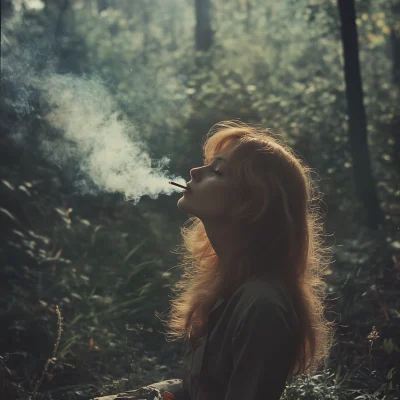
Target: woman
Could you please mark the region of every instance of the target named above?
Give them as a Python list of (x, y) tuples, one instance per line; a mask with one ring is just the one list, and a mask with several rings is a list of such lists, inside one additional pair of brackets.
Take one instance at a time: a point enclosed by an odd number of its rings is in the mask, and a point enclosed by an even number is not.
[[(329, 250), (322, 245), (322, 224), (315, 208), (311, 202), (315, 199), (309, 169), (286, 144), (273, 137), (270, 131), (236, 121), (224, 121), (212, 128), (204, 144), (204, 165), (190, 171), (191, 179), (185, 192), (176, 205), (179, 209), (191, 215), (189, 227), (182, 227), (184, 263), (184, 273), (174, 289), (176, 295), (166, 323), (172, 340), (184, 339), (186, 343), (184, 378), (160, 382), (139, 389), (149, 394), (148, 398), (163, 398), (181, 400), (252, 400), (259, 399), (278, 400), (283, 392), (288, 377), (307, 372), (315, 372), (329, 352), (333, 337), (333, 329), (324, 316), (324, 287), (322, 275), (329, 263)], [(137, 390), (118, 395), (116, 399), (131, 398), (142, 398)]]

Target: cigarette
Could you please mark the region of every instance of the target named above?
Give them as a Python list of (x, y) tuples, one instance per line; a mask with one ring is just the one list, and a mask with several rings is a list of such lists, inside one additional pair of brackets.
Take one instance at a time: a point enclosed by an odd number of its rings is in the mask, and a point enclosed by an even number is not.
[(171, 181), (168, 181), (168, 183), (187, 190), (189, 189), (186, 187)]

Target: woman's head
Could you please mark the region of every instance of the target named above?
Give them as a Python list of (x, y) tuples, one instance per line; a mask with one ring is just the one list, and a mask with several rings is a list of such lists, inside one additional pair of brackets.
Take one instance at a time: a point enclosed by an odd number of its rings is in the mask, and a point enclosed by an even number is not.
[[(204, 166), (192, 169), (190, 173), (192, 180), (188, 183), (189, 189), (178, 202), (178, 207), (201, 220), (205, 225), (210, 221), (226, 225), (229, 229), (236, 230), (240, 241), (234, 245), (238, 248), (233, 258), (252, 265), (253, 273), (281, 275), (287, 279), (296, 273), (294, 263), (304, 248), (307, 237), (307, 208), (311, 193), (311, 181), (308, 176), (309, 170), (288, 146), (273, 137), (269, 131), (234, 121), (218, 123), (210, 132), (204, 146)], [(265, 259), (269, 260), (269, 270), (265, 264)]]
[[(226, 121), (215, 125), (210, 131), (203, 147), (204, 155), (204, 166), (191, 170), (190, 191), (179, 200), (177, 207), (193, 215), (188, 221), (189, 226), (181, 229), (183, 244), (178, 247), (178, 253), (182, 254), (184, 273), (173, 289), (178, 294), (172, 302), (172, 309), (166, 322), (171, 337), (176, 339), (201, 336), (206, 326), (208, 311), (219, 296), (231, 293), (248, 279), (254, 277), (278, 279), (285, 285), (299, 319), (299, 327), (296, 337), (298, 341), (296, 359), (292, 367), (293, 374), (303, 372), (318, 364), (329, 353), (333, 331), (324, 316), (324, 284), (322, 277), (330, 262), (330, 249), (323, 247), (323, 226), (316, 207), (314, 189), (309, 167), (285, 143), (272, 135), (268, 130), (235, 121)], [(231, 263), (221, 262), (208, 237), (206, 227), (211, 222), (231, 227), (239, 239), (237, 243), (228, 243), (234, 250)], [(219, 156), (227, 161), (217, 160)]]
[(185, 192), (178, 202), (178, 208), (197, 217), (204, 222), (211, 221), (229, 225), (232, 221), (232, 212), (235, 201), (237, 197), (237, 189), (232, 178), (232, 162), (231, 160), (232, 152), (228, 150), (233, 146), (230, 144), (222, 151), (218, 152), (212, 160), (206, 162), (204, 166), (191, 169), (190, 172), (191, 179), (188, 183), (189, 190)]

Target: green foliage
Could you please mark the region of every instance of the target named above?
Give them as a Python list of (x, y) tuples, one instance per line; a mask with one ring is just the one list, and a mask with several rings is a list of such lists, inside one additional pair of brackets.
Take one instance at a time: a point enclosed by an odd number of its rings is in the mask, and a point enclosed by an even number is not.
[(334, 380), (335, 374), (328, 370), (324, 370), (322, 373), (309, 376), (307, 375), (303, 377), (293, 379), (291, 383), (287, 385), (282, 396), (282, 400), (298, 400), (302, 399), (311, 400), (339, 400), (343, 398), (343, 391), (340, 384), (337, 384)]
[[(88, 358), (92, 375), (101, 372), (108, 373), (111, 367), (114, 372), (125, 367), (136, 353), (141, 359), (144, 355), (136, 341), (136, 337), (152, 346), (163, 338), (154, 334), (154, 311), (163, 308), (167, 299), (169, 284), (163, 267), (155, 252), (149, 251), (149, 246), (157, 249), (156, 240), (148, 230), (145, 234), (146, 238), (139, 241), (141, 218), (133, 213), (130, 204), (115, 205), (123, 217), (114, 222), (104, 219), (97, 226), (88, 219), (80, 217), (70, 208), (61, 207), (54, 198), (50, 200), (43, 195), (43, 182), (23, 182), (30, 190), (28, 203), (26, 192), (21, 190), (21, 182), (2, 180), (0, 184), (6, 191), (2, 200), (9, 204), (20, 200), (25, 213), (29, 211), (31, 220), (35, 220), (46, 209), (47, 218), (33, 230), (26, 228), (13, 213), (2, 207), (4, 221), (9, 218), (10, 228), (7, 242), (2, 245), (5, 263), (4, 272), (6, 294), (2, 299), (2, 307), (7, 316), (14, 316), (10, 324), (4, 323), (1, 334), (3, 343), (12, 340), (14, 345), (8, 351), (19, 349), (31, 354), (33, 350), (26, 341), (26, 335), (37, 336), (36, 323), (42, 320), (43, 341), (35, 343), (38, 360), (25, 361), (25, 368), (29, 376), (47, 388), (57, 383), (50, 378), (66, 363), (78, 364), (79, 360)], [(51, 365), (47, 362), (41, 378), (38, 369), (42, 357), (49, 359), (52, 340), (57, 336), (53, 322), (57, 307), (60, 307), (64, 320), (64, 335), (57, 343), (57, 355), (52, 357)], [(124, 356), (118, 367), (104, 365), (105, 359), (113, 354), (120, 354)], [(144, 376), (134, 378), (131, 384), (137, 385)], [(135, 225), (137, 230), (128, 234), (127, 227)]]
[(384, 351), (390, 354), (394, 351), (396, 352), (400, 352), (399, 346), (398, 346), (394, 343), (392, 338), (385, 338), (383, 341), (383, 345)]
[[(168, 156), (172, 159), (171, 171), (180, 171), (189, 177), (189, 169), (201, 163), (200, 142), (214, 122), (235, 117), (264, 125), (283, 137), (320, 175), (327, 213), (327, 233), (335, 232), (335, 263), (326, 284), (340, 327), (337, 344), (333, 347), (329, 371), (291, 381), (285, 390), (284, 399), (392, 399), (397, 388), (395, 367), (400, 357), (396, 326), (400, 317), (398, 263), (400, 258), (398, 241), (400, 182), (396, 169), (394, 147), (399, 110), (399, 91), (392, 77), (391, 31), (399, 31), (396, 1), (357, 1), (357, 23), (365, 104), (367, 113), (370, 154), (387, 223), (383, 231), (366, 237), (360, 224), (362, 212), (355, 198), (347, 130), (347, 114), (342, 50), (336, 1), (213, 1), (212, 18), (215, 42), (208, 54), (196, 54), (193, 37), (196, 22), (193, 4), (184, 0), (134, 2), (130, 0), (106, 1), (103, 10), (95, 0), (75, 0), (63, 11), (61, 2), (47, 1), (44, 10), (26, 7), (9, 18), (2, 28), (2, 41), (8, 45), (1, 55), (5, 57), (9, 50), (23, 55), (26, 43), (32, 43), (37, 56), (16, 68), (19, 75), (44, 66), (50, 32), (56, 44), (54, 70), (103, 78), (119, 106), (119, 118), (131, 121), (147, 144), (152, 157)], [(175, 197), (152, 201), (142, 199), (136, 208), (114, 196), (74, 197), (69, 176), (48, 163), (39, 155), (41, 133), (54, 134), (44, 120), (47, 110), (32, 102), (34, 94), (29, 87), (18, 88), (16, 81), (0, 106), (4, 143), (14, 152), (2, 154), (0, 220), (6, 230), (1, 242), (6, 290), (1, 302), (7, 321), (2, 328), (2, 346), (11, 352), (1, 362), (13, 366), (15, 374), (25, 383), (23, 389), (31, 394), (58, 337), (54, 320), (58, 305), (65, 321), (56, 361), (51, 365), (42, 385), (43, 391), (84, 382), (100, 382), (111, 392), (161, 379), (179, 363), (175, 348), (161, 346), (162, 335), (155, 336), (156, 323), (152, 313), (167, 306), (170, 282), (168, 268), (178, 262), (168, 254), (177, 241), (179, 222)], [(373, 325), (380, 332), (373, 342), (366, 343)], [(149, 350), (171, 360), (166, 368)], [(133, 377), (127, 372), (135, 364)]]

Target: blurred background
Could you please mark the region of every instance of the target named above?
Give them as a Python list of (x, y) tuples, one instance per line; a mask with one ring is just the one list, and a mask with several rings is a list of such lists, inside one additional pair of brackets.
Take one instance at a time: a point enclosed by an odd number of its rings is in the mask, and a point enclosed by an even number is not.
[[(83, 400), (102, 394), (114, 393), (171, 378), (181, 378), (183, 343), (168, 343), (154, 311), (167, 313), (173, 284), (180, 278), (179, 257), (172, 251), (179, 242), (180, 227), (188, 217), (177, 209), (178, 191), (165, 192), (161, 182), (174, 175), (188, 181), (190, 168), (202, 165), (202, 143), (212, 125), (222, 120), (237, 119), (269, 128), (286, 140), (311, 167), (323, 198), (321, 206), (325, 216), (326, 244), (332, 247), (333, 261), (326, 282), (328, 319), (337, 323), (336, 342), (322, 372), (314, 376), (289, 379), (283, 399), (398, 399), (400, 379), (400, 60), (400, 0), (392, 0), (102, 0), (1, 0), (1, 22), (2, 94), (0, 102), (0, 189), (1, 259), (0, 386), (5, 399), (28, 398)], [(116, 178), (133, 167), (147, 165), (134, 181), (127, 177), (122, 186), (114, 186)], [(169, 163), (159, 162), (154, 185), (142, 188), (139, 182), (152, 179), (157, 163), (166, 157)], [(115, 169), (112, 182), (102, 176), (102, 170)], [(123, 166), (110, 164), (124, 153)], [(146, 155), (145, 160), (129, 155), (131, 150)], [(109, 146), (119, 138), (120, 148)]]

